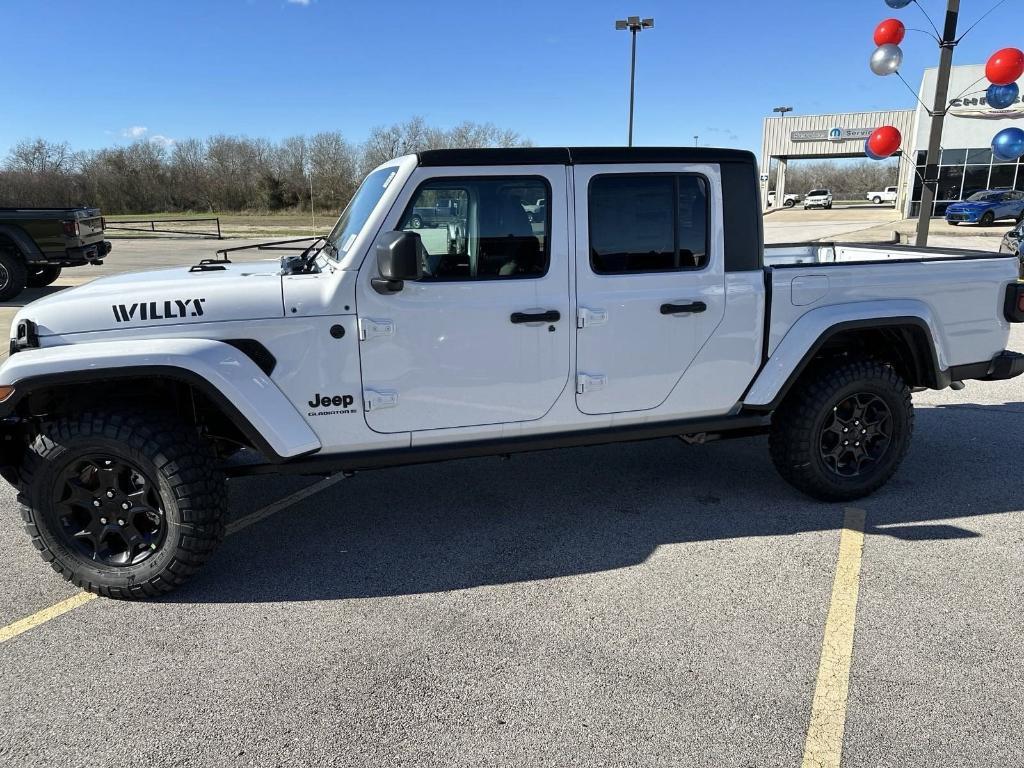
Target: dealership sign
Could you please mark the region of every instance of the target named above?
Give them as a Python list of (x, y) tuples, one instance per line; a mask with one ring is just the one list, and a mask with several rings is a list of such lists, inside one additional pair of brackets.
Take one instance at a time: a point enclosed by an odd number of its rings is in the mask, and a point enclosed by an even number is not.
[(987, 104), (985, 96), (979, 97), (958, 98), (951, 101), (948, 113), (955, 116), (965, 118), (1000, 119), (1014, 119), (1024, 117), (1024, 101), (1019, 96), (1014, 104), (1004, 109), (994, 109)]
[(866, 140), (873, 132), (875, 128), (847, 128), (835, 127), (827, 130), (797, 131), (791, 132), (790, 139), (794, 142), (811, 142), (820, 141), (841, 142), (851, 140)]

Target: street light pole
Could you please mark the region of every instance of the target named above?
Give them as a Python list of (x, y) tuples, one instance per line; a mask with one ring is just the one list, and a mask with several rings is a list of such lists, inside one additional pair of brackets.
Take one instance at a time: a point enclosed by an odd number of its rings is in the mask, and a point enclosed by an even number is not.
[(630, 84), (628, 147), (633, 147), (633, 126), (635, 79), (636, 45), (636, 36), (640, 30), (654, 28), (654, 18), (648, 18), (642, 19), (638, 16), (630, 16), (625, 19), (615, 21), (615, 30), (629, 30), (632, 36), (631, 55)]
[(953, 50), (957, 43), (956, 34), (960, 0), (948, 0), (943, 34), (940, 43), (940, 59), (936, 77), (936, 87), (931, 118), (929, 139), (917, 230), (916, 247), (927, 247), (933, 205), (937, 191), (939, 154), (944, 122), (948, 106), (947, 101), (953, 54)]

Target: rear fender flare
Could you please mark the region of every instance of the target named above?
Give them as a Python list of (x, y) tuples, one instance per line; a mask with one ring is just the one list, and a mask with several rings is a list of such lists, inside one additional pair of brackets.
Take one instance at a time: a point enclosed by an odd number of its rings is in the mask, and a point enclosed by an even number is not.
[(929, 347), (931, 374), (939, 385), (948, 384), (947, 363), (938, 326), (929, 305), (915, 300), (888, 300), (882, 301), (859, 302), (818, 308), (803, 315), (793, 324), (768, 358), (743, 400), (743, 407), (758, 410), (774, 410), (819, 350), (835, 335), (851, 330), (908, 327), (918, 329), (924, 333)]
[(149, 379), (160, 377), (182, 382), (198, 389), (226, 413), (270, 461), (281, 461), (316, 452), (321, 446), (319, 439), (300, 414), (272, 380), (242, 351), (224, 342), (204, 339), (148, 339), (87, 343), (24, 350), (11, 356), (0, 369), (0, 384), (14, 386), (14, 394), (0, 405), (0, 417), (11, 414), (24, 397), (47, 388), (75, 383), (102, 383), (109, 380), (138, 377)]
[(25, 260), (32, 262), (45, 260), (45, 256), (31, 237), (19, 226), (9, 225), (0, 225), (0, 240), (5, 239), (9, 239), (18, 249)]

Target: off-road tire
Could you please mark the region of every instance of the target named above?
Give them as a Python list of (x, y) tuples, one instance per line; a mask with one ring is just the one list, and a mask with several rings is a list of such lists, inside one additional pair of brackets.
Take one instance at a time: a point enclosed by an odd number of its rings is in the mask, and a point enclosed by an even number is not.
[(990, 211), (986, 211), (982, 216), (979, 221), (980, 226), (988, 227), (993, 225), (995, 221), (995, 215)]
[[(98, 410), (49, 422), (29, 443), (20, 471), (18, 496), (27, 533), (45, 561), (67, 580), (98, 595), (121, 599), (140, 599), (167, 593), (181, 585), (204, 564), (225, 536), (224, 518), (227, 504), (227, 489), (224, 474), (216, 469), (212, 449), (194, 432), (169, 417), (138, 412)], [(145, 475), (162, 504), (163, 539), (146, 558), (134, 565), (113, 565), (97, 561), (76, 550), (75, 543), (57, 521), (62, 483), (61, 479), (76, 462), (88, 464), (95, 457), (109, 458), (135, 466)]]
[[(846, 501), (869, 495), (886, 483), (897, 469), (908, 450), (913, 430), (914, 416), (910, 390), (906, 383), (890, 365), (876, 360), (845, 358), (819, 364), (807, 372), (774, 414), (769, 443), (772, 460), (781, 476), (797, 489), (815, 498), (827, 501)], [(838, 406), (853, 396), (861, 393), (876, 396), (888, 409), (892, 422), (890, 442), (884, 452), (861, 473), (852, 477), (842, 476), (829, 467), (820, 450), (822, 437)]]
[(49, 285), (59, 278), (63, 269), (59, 266), (46, 265), (30, 268), (27, 275), (27, 287), (44, 287)]
[(8, 245), (0, 244), (0, 301), (10, 300), (18, 296), (25, 289), (27, 282), (27, 271), (25, 263), (16, 249)]

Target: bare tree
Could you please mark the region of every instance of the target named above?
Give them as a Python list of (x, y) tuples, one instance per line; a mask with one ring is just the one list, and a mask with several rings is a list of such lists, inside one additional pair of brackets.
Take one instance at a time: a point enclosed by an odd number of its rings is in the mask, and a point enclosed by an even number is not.
[(308, 209), (311, 179), (319, 206), (338, 210), (346, 204), (365, 172), (390, 158), (427, 149), (440, 148), (529, 145), (517, 133), (486, 123), (465, 122), (449, 129), (430, 127), (421, 116), (403, 122), (374, 128), (363, 143), (355, 145), (338, 132), (321, 132), (310, 137), (294, 136), (274, 143), (262, 138), (220, 135), (204, 139), (180, 139), (169, 146), (143, 139), (128, 145), (74, 153), (67, 143), (54, 143), (41, 139), (27, 139), (17, 143), (0, 166), (0, 205), (96, 205), (111, 213), (136, 213), (162, 211), (184, 211)]

